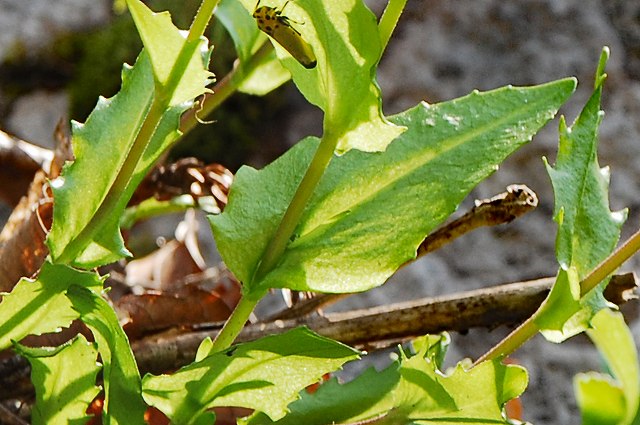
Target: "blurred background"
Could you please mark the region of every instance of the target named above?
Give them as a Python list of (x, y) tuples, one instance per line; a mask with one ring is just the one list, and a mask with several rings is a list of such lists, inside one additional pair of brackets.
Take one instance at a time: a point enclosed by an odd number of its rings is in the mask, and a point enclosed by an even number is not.
[[(434, 103), (465, 95), (474, 89), (487, 90), (506, 85), (532, 85), (574, 75), (580, 80), (578, 92), (561, 111), (571, 123), (591, 92), (596, 64), (603, 45), (611, 47), (603, 103), (606, 115), (600, 131), (600, 166), (611, 166), (611, 210), (630, 208), (623, 238), (636, 230), (640, 215), (640, 5), (637, 0), (521, 0), (506, 2), (495, 0), (410, 0), (379, 66), (378, 80), (383, 93), (385, 114), (392, 115), (423, 101)], [(122, 62), (132, 63), (142, 47), (128, 13), (116, 13), (112, 0), (0, 0), (0, 129), (35, 144), (52, 148), (54, 127), (60, 119), (84, 121), (100, 95), (110, 98), (119, 88)], [(460, 208), (460, 214), (473, 206), (473, 200), (492, 196), (513, 183), (525, 183), (539, 195), (539, 208), (511, 224), (478, 230), (399, 271), (387, 285), (337, 305), (336, 309), (351, 309), (399, 301), (554, 275), (557, 269), (554, 254), (553, 192), (541, 158), (545, 155), (553, 164), (557, 145), (557, 118), (526, 146), (507, 160), (498, 172), (480, 185)], [(198, 127), (174, 148), (171, 157), (195, 156), (206, 162), (219, 162), (235, 172), (243, 163), (261, 168), (306, 135), (320, 135), (322, 117), (319, 111), (305, 102), (290, 82), (264, 98), (237, 94), (210, 117), (215, 123)], [(537, 337), (513, 356), (529, 370), (531, 383), (523, 399), (525, 419), (535, 423), (579, 423), (571, 380), (577, 372), (600, 369), (600, 359), (585, 337), (577, 337), (558, 347)], [(449, 358), (452, 363), (466, 356), (476, 358), (505, 335), (508, 329), (470, 331), (467, 335), (454, 334)], [(211, 66), (220, 79), (231, 68), (234, 57), (233, 47), (221, 25), (213, 25), (208, 35), (215, 47)], [(156, 0), (147, 2), (155, 10), (170, 10), (178, 27), (186, 28), (199, 2), (192, 0)], [(176, 225), (161, 221), (145, 227), (141, 239), (152, 245), (158, 236), (172, 237)], [(623, 308), (638, 343), (640, 332), (635, 302)], [(371, 0), (366, 2), (379, 17), (385, 2)], [(624, 267), (625, 272), (637, 270), (640, 258), (632, 258)], [(0, 205), (0, 223), (11, 213), (9, 205)], [(204, 225), (203, 243), (213, 244)], [(377, 356), (376, 363), (383, 364), (387, 356)]]

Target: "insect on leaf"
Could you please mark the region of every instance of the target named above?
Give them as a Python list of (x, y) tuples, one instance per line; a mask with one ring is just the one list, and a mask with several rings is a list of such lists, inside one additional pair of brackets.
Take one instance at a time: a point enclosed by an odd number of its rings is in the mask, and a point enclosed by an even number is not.
[(293, 27), (290, 19), (283, 15), (283, 11), (288, 2), (280, 9), (267, 6), (259, 6), (260, 2), (259, 0), (253, 13), (253, 17), (256, 19), (259, 29), (269, 35), (285, 49), (299, 62), (307, 69), (313, 69), (317, 64), (316, 57), (310, 44), (306, 42), (300, 33)]

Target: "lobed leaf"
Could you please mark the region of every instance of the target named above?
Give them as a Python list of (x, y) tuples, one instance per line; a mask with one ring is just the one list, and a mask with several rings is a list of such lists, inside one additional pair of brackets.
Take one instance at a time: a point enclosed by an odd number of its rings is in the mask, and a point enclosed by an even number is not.
[(459, 363), (452, 372), (444, 374), (437, 369), (438, 357), (447, 341), (440, 339), (429, 339), (417, 344), (420, 350), (415, 356), (409, 357), (402, 352), (401, 360), (380, 372), (370, 369), (347, 384), (339, 384), (335, 379), (323, 384), (314, 394), (305, 394), (290, 406), (291, 412), (279, 421), (272, 422), (265, 415), (257, 414), (240, 423), (247, 425), (270, 424), (286, 425), (301, 424), (313, 425), (362, 423), (388, 425), (446, 424), (450, 423), (485, 424), (508, 423), (503, 414), (502, 410), (505, 403), (523, 392), (527, 384), (527, 374), (523, 368), (516, 366), (506, 366), (497, 362), (484, 362), (468, 370)]
[(40, 335), (45, 333), (56, 332), (62, 328), (67, 327), (79, 316), (65, 295), (70, 286), (75, 285), (96, 289), (101, 288), (104, 279), (92, 272), (83, 272), (61, 265), (52, 264), (47, 261), (43, 265), (37, 278), (33, 279), (22, 278), (14, 288), (12, 292), (4, 295), (0, 307), (0, 351), (10, 347), (13, 341), (18, 341), (29, 335)]
[(31, 412), (31, 423), (35, 425), (42, 424), (78, 424), (85, 423), (90, 418), (86, 413), (87, 407), (101, 390), (95, 384), (100, 367), (96, 360), (98, 354), (93, 344), (88, 342), (82, 335), (78, 335), (74, 340), (56, 348), (47, 347), (39, 348), (31, 348), (17, 344), (15, 347), (20, 354), (26, 357), (31, 365), (31, 380), (35, 387), (36, 397), (35, 405)]
[(380, 372), (370, 368), (351, 382), (341, 384), (335, 377), (323, 383), (313, 395), (302, 391), (300, 400), (294, 402), (289, 406), (290, 412), (284, 417), (276, 421), (272, 421), (263, 413), (259, 412), (238, 422), (242, 425), (264, 425), (268, 424), (287, 425), (319, 425), (349, 423), (378, 416), (382, 412), (386, 412), (394, 408), (392, 397), (389, 396), (399, 383), (399, 363), (394, 363)]
[(218, 247), (226, 264), (244, 285), (245, 292), (257, 294), (271, 287), (277, 287), (324, 292), (358, 292), (380, 285), (405, 262), (416, 257), (416, 249), (426, 235), (451, 214), (473, 187), (497, 169), (499, 163), (528, 140), (550, 119), (575, 88), (575, 80), (569, 79), (530, 88), (505, 88), (484, 93), (477, 92), (459, 99), (434, 105), (421, 104), (391, 119), (408, 129), (382, 153), (351, 151), (332, 160), (307, 207), (279, 264), (262, 282), (252, 282), (253, 274), (266, 246), (271, 239), (318, 145), (317, 139), (307, 138), (260, 172), (249, 167), (242, 167), (236, 175), (225, 211), (221, 215), (209, 217)]
[[(171, 91), (172, 95), (168, 106), (175, 106), (192, 100), (207, 91), (205, 87), (211, 83), (212, 75), (203, 65), (209, 63), (209, 52), (207, 46), (207, 40), (203, 38), (198, 40), (188, 41), (184, 32), (180, 32), (172, 23), (169, 12), (154, 13), (139, 0), (127, 0), (127, 4), (150, 59), (154, 76), (157, 82)], [(177, 64), (178, 57), (182, 49), (190, 49), (194, 51), (186, 64)], [(175, 68), (181, 68), (185, 70), (178, 80), (170, 82), (170, 77)]]
[(401, 382), (394, 396), (396, 400), (396, 408), (388, 413), (385, 424), (430, 424), (434, 423), (445, 424), (482, 424), (509, 423), (503, 415), (503, 408), (507, 401), (520, 395), (526, 388), (528, 381), (527, 373), (524, 368), (512, 365), (504, 365), (497, 361), (486, 361), (468, 369), (460, 363), (450, 372), (445, 375), (438, 372), (434, 361), (416, 356), (403, 362), (401, 370)]
[[(111, 99), (100, 98), (96, 107), (83, 125), (74, 121), (72, 141), (76, 160), (65, 166), (60, 177), (51, 182), (55, 203), (52, 229), (47, 240), (53, 262), (73, 265), (82, 268), (90, 268), (115, 261), (129, 254), (124, 245), (119, 229), (119, 220), (135, 188), (160, 156), (181, 135), (178, 129), (180, 116), (190, 105), (190, 97), (204, 93), (209, 80), (203, 50), (206, 44), (198, 40), (199, 45), (187, 46), (193, 50), (182, 78), (168, 82), (169, 86), (156, 85), (156, 80), (165, 84), (168, 63), (166, 58), (176, 58), (180, 47), (178, 39), (183, 40), (178, 29), (171, 25), (167, 15), (154, 15), (136, 0), (129, 0), (144, 40), (149, 46), (139, 56), (133, 67), (125, 65), (122, 75), (122, 89)], [(158, 44), (162, 39), (170, 43), (165, 48)], [(162, 96), (167, 97), (165, 104), (160, 100)]]
[(287, 405), (298, 397), (298, 393), (307, 386), (318, 381), (324, 374), (336, 370), (346, 362), (358, 357), (358, 352), (339, 343), (317, 335), (305, 328), (299, 328), (280, 335), (268, 336), (254, 342), (238, 345), (226, 350), (201, 358), (208, 348), (199, 351), (200, 360), (185, 367), (171, 375), (146, 375), (143, 380), (143, 396), (148, 403), (162, 411), (176, 424), (192, 424), (201, 420), (207, 409), (218, 406), (231, 406), (251, 408), (264, 413), (275, 420), (285, 415)]
[(93, 333), (103, 365), (103, 374), (105, 398), (104, 397), (103, 420), (104, 425), (115, 424), (121, 424), (132, 425), (145, 423), (143, 419), (146, 407), (141, 395), (141, 380), (137, 366), (127, 338), (119, 324), (115, 312), (106, 301), (95, 292), (88, 289), (72, 285), (68, 292), (68, 296), (72, 303), (75, 310), (79, 312), (82, 320)]
[(559, 342), (586, 329), (595, 312), (610, 305), (601, 294), (608, 280), (585, 296), (581, 296), (580, 282), (589, 272), (612, 252), (620, 236), (620, 229), (626, 217), (626, 211), (610, 212), (608, 198), (609, 170), (598, 165), (597, 157), (598, 131), (603, 115), (600, 109), (600, 102), (605, 75), (604, 66), (608, 57), (608, 50), (604, 51), (598, 71), (595, 90), (579, 116), (569, 129), (561, 118), (559, 149), (555, 167), (546, 164), (555, 192), (555, 218), (558, 223), (558, 231), (556, 241), (556, 253), (560, 266), (556, 282), (535, 321), (545, 337), (550, 341)]

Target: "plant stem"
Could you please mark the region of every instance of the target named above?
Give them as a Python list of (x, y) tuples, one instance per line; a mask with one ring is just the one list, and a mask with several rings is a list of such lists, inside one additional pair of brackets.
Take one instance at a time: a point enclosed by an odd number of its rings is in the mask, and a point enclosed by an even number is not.
[(220, 0), (203, 0), (191, 26), (188, 34), (174, 63), (171, 71), (165, 83), (163, 84), (156, 84), (156, 88), (157, 96), (163, 99), (166, 98), (167, 105), (178, 86), (187, 68), (191, 58), (195, 52), (200, 46), (200, 37), (203, 36), (205, 30), (216, 6)]
[(219, 1), (220, 0), (203, 0), (190, 27), (189, 32), (187, 38), (187, 43), (193, 41), (198, 40), (204, 33), (208, 24)]
[(378, 27), (382, 46), (381, 51), (384, 51), (402, 13), (406, 4), (407, 0), (390, 0), (380, 20)]
[(583, 296), (593, 289), (603, 280), (612, 273), (634, 254), (640, 250), (640, 230), (638, 230), (601, 263), (588, 275), (584, 279), (581, 284), (581, 296)]
[(211, 352), (218, 352), (230, 347), (233, 342), (244, 326), (260, 298), (255, 299), (245, 296), (243, 296), (225, 323), (223, 327), (214, 340)]
[(312, 195), (331, 159), (337, 145), (338, 139), (332, 136), (329, 132), (325, 132), (325, 136), (322, 140), (316, 152), (281, 221), (273, 237), (265, 250), (261, 260), (253, 277), (252, 282), (257, 283), (265, 277), (276, 265), (285, 250), (289, 240), (295, 229), (303, 213), (308, 201)]
[[(535, 322), (536, 319), (540, 310), (539, 308), (535, 313), (512, 332), (505, 338), (474, 362), (474, 366), (487, 360), (501, 359), (509, 355), (531, 338), (536, 335), (539, 329)], [(545, 302), (541, 304), (544, 306)]]
[[(330, 135), (322, 140), (316, 152), (281, 221), (279, 226), (264, 253), (251, 282), (246, 287), (252, 288), (253, 292), (245, 293), (214, 342), (213, 349), (219, 351), (229, 347), (243, 328), (255, 306), (264, 294), (264, 290), (251, 285), (251, 283), (258, 284), (277, 264), (285, 250), (289, 240), (295, 229), (303, 213), (308, 201), (313, 193), (332, 157), (337, 144), (338, 139)], [(329, 131), (324, 134), (331, 134)]]
[[(580, 283), (581, 292), (579, 296), (583, 297), (593, 289), (608, 276), (614, 272), (619, 266), (640, 250), (640, 229), (628, 239), (586, 276)], [(509, 355), (522, 345), (537, 333), (539, 329), (535, 322), (545, 304), (544, 301), (540, 308), (527, 320), (499, 343), (477, 360), (474, 364), (478, 364), (486, 360), (500, 359)]]

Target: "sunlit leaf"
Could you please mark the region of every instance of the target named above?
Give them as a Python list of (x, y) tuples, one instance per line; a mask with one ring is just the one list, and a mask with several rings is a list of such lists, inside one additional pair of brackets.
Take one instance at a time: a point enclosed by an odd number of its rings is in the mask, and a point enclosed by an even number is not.
[(189, 57), (188, 64), (183, 67), (184, 73), (180, 75), (176, 85), (169, 88), (172, 94), (169, 106), (175, 106), (194, 99), (205, 92), (205, 87), (211, 82), (212, 74), (204, 68), (202, 64), (209, 64), (207, 39), (199, 39), (188, 43), (185, 33), (181, 32), (172, 24), (171, 17), (168, 12), (154, 13), (138, 0), (127, 0), (127, 4), (151, 61), (154, 75), (157, 81), (165, 87), (175, 82), (169, 81), (170, 74), (176, 66), (176, 61), (183, 48), (190, 49), (194, 52)]
[(277, 267), (261, 282), (252, 282), (254, 270), (283, 216), (318, 144), (317, 139), (306, 139), (261, 171), (245, 166), (238, 171), (224, 214), (210, 217), (217, 244), (226, 264), (245, 285), (245, 290), (260, 292), (270, 287), (278, 287), (327, 292), (357, 292), (380, 285), (405, 262), (415, 257), (416, 249), (426, 235), (451, 214), (472, 188), (493, 172), (506, 157), (527, 141), (552, 117), (574, 89), (576, 81), (569, 79), (530, 88), (505, 88), (485, 93), (475, 93), (459, 99), (434, 105), (421, 104), (391, 119), (396, 123), (407, 127), (407, 131), (390, 145), (384, 153), (367, 153), (355, 150), (333, 158)]
[(555, 217), (558, 224), (556, 243), (556, 253), (560, 266), (557, 281), (536, 319), (536, 323), (548, 340), (559, 342), (585, 330), (594, 314), (609, 305), (601, 294), (608, 280), (582, 298), (579, 282), (597, 265), (612, 252), (620, 236), (620, 229), (626, 217), (626, 211), (610, 212), (608, 198), (609, 168), (600, 168), (597, 158), (598, 130), (604, 113), (600, 110), (602, 86), (605, 79), (604, 68), (609, 52), (605, 50), (601, 59), (594, 92), (574, 124), (568, 128), (562, 118), (560, 125), (560, 143), (555, 167), (546, 166), (555, 191)]
[(10, 347), (13, 340), (18, 341), (27, 336), (59, 331), (62, 327), (68, 327), (72, 321), (79, 317), (66, 296), (66, 292), (71, 285), (78, 285), (97, 290), (101, 290), (103, 279), (93, 272), (83, 272), (61, 265), (55, 265), (45, 261), (36, 279), (21, 279), (10, 294), (5, 294), (0, 305), (0, 350)]
[[(282, 63), (290, 72), (295, 83), (306, 98), (325, 112), (325, 130), (338, 138), (338, 151), (345, 152), (353, 148), (368, 151), (382, 151), (403, 129), (391, 124), (382, 116), (380, 91), (375, 80), (376, 68), (382, 52), (376, 18), (361, 0), (337, 0), (319, 1), (299, 0), (289, 3), (279, 0), (274, 2), (262, 1), (260, 5), (274, 8), (281, 12), (281, 16), (288, 18), (288, 22), (304, 41), (312, 46), (318, 64), (313, 69), (305, 69), (284, 47), (272, 40), (277, 53)], [(248, 12), (253, 13), (256, 3), (252, 0), (240, 0)]]
[(215, 353), (181, 369), (172, 375), (145, 375), (143, 382), (144, 399), (151, 405), (162, 411), (176, 424), (195, 424), (208, 409), (217, 406), (232, 406), (256, 409), (277, 420), (286, 414), (288, 404), (297, 398), (300, 390), (317, 381), (325, 374), (339, 368), (346, 362), (358, 357), (358, 352), (334, 341), (319, 336), (304, 328), (299, 328), (284, 334), (265, 337), (254, 342), (238, 345), (219, 353)]
[(596, 314), (591, 322), (592, 328), (586, 331), (602, 355), (606, 362), (611, 375), (592, 373), (578, 375), (574, 381), (578, 403), (582, 412), (583, 424), (630, 424), (637, 414), (640, 398), (640, 375), (637, 352), (634, 339), (621, 314), (604, 308)]
[(31, 348), (20, 345), (16, 346), (19, 353), (27, 358), (31, 365), (31, 377), (36, 393), (36, 402), (31, 414), (31, 423), (36, 425), (75, 424), (85, 423), (88, 418), (86, 411), (88, 406), (99, 392), (99, 387), (96, 386), (96, 380), (100, 367), (96, 360), (97, 352), (92, 343), (88, 343), (83, 335), (79, 335), (72, 341), (57, 348)]
[(257, 414), (240, 423), (244, 425), (272, 424), (285, 425), (361, 424), (393, 425), (444, 424), (507, 424), (503, 411), (504, 404), (509, 400), (518, 396), (524, 391), (528, 380), (526, 370), (517, 366), (506, 366), (497, 362), (484, 362), (469, 370), (460, 362), (452, 371), (445, 374), (438, 370), (437, 358), (448, 341), (435, 337), (421, 340), (416, 346), (421, 350), (412, 357), (403, 354), (400, 360), (379, 373), (371, 368), (348, 384), (339, 384), (335, 379), (325, 383), (313, 394), (305, 394), (301, 399), (290, 406), (291, 412), (279, 421), (272, 422), (265, 415)]
[[(184, 72), (174, 81), (165, 81), (169, 66), (183, 37), (164, 14), (154, 15), (136, 0), (128, 0), (138, 19), (139, 29), (149, 50), (141, 53), (133, 67), (125, 65), (122, 75), (122, 86), (120, 92), (110, 99), (100, 98), (97, 105), (84, 124), (73, 122), (72, 144), (76, 160), (65, 167), (60, 177), (51, 182), (55, 200), (53, 225), (47, 240), (53, 262), (89, 268), (113, 262), (129, 254), (124, 245), (119, 229), (120, 219), (128, 201), (139, 183), (158, 159), (180, 135), (178, 128), (180, 115), (191, 105), (191, 98), (205, 92), (210, 75), (206, 70), (208, 58), (202, 53), (206, 46), (201, 40), (194, 47)], [(161, 43), (164, 39), (169, 43), (167, 53)], [(156, 79), (169, 85), (165, 86), (155, 84)]]

